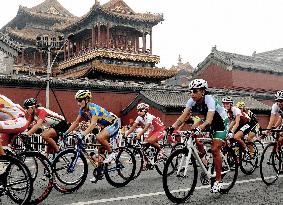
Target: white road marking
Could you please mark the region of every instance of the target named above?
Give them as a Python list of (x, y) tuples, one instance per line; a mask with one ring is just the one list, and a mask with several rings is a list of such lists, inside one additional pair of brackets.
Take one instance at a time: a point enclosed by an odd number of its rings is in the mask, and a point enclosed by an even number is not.
[[(148, 197), (161, 195), (165, 195), (165, 192), (156, 192), (154, 193), (142, 194), (129, 196), (115, 197), (116, 198), (100, 199), (91, 201), (83, 202), (79, 202), (68, 204), (69, 205), (87, 205), (101, 203), (118, 201), (122, 200), (126, 200), (131, 199)], [(256, 178), (247, 180), (236, 181), (236, 184), (241, 184), (251, 182), (261, 181), (262, 180), (261, 177), (260, 178)], [(207, 189), (210, 188), (210, 185), (205, 185), (207, 186), (200, 186), (195, 188), (195, 190)], [(185, 189), (181, 189), (179, 190), (175, 190), (172, 192), (185, 191)], [(278, 177), (282, 179), (283, 175), (281, 175)], [(274, 176), (272, 176), (268, 178), (274, 178)]]

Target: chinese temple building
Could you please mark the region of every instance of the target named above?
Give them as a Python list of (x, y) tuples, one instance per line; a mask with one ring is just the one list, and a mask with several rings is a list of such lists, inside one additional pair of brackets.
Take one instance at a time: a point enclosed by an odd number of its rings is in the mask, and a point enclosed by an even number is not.
[(36, 40), (39, 35), (43, 40), (49, 37), (51, 41), (62, 34), (66, 40), (61, 50), (53, 51), (51, 59), (54, 62), (51, 75), (60, 77), (77, 78), (85, 77), (99, 79), (108, 79), (133, 80), (154, 82), (158, 82), (176, 75), (177, 71), (158, 68), (155, 65), (160, 62), (160, 57), (153, 54), (152, 28), (163, 20), (163, 14), (139, 13), (134, 12), (123, 0), (111, 0), (103, 5), (97, 0), (88, 13), (81, 17), (77, 17), (73, 15), (68, 11), (56, 0), (45, 0), (44, 2), (32, 8), (28, 8), (20, 6), (16, 17), (1, 29), (0, 38), (0, 50), (8, 56), (14, 59), (13, 72), (20, 73), (33, 73), (37, 75), (43, 75), (46, 73), (47, 59), (47, 54), (36, 47)]

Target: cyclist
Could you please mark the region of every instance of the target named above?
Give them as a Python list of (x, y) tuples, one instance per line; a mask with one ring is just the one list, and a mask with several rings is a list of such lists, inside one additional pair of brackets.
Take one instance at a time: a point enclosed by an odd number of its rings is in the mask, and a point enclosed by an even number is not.
[[(246, 102), (240, 101), (236, 104), (236, 107), (240, 109), (241, 113), (240, 120), (240, 124), (235, 132), (234, 139), (236, 140), (246, 153), (249, 153), (248, 147), (247, 147), (245, 143), (242, 139), (245, 135), (249, 135), (248, 140), (248, 141), (252, 141), (252, 140), (255, 135), (255, 130), (258, 123), (258, 122), (255, 116), (251, 111), (246, 108), (245, 103)], [(251, 154), (251, 156), (253, 152), (251, 149)], [(250, 150), (251, 148), (251, 147), (249, 148)]]
[(205, 116), (205, 121), (196, 128), (194, 130), (195, 134), (198, 135), (206, 128), (210, 127), (213, 133), (213, 138), (211, 148), (214, 160), (216, 173), (216, 180), (212, 188), (211, 187), (211, 192), (219, 192), (223, 185), (221, 175), (222, 166), (222, 162), (220, 154), (220, 150), (228, 131), (228, 125), (229, 121), (228, 118), (227, 113), (223, 107), (210, 95), (208, 95), (207, 88), (208, 90), (208, 85), (206, 81), (202, 79), (195, 79), (189, 84), (189, 88), (191, 91), (191, 96), (189, 99), (183, 112), (176, 121), (173, 125), (166, 129), (169, 133), (176, 129), (183, 124), (187, 116), (191, 116), (191, 112), (200, 114)]
[[(99, 124), (102, 129), (96, 136), (97, 141), (106, 149), (108, 153), (108, 157), (102, 162), (107, 164), (116, 158), (116, 153), (112, 152), (112, 149), (108, 141), (111, 138), (115, 138), (120, 128), (120, 123), (118, 117), (97, 104), (91, 102), (92, 95), (89, 90), (80, 90), (75, 94), (75, 98), (80, 108), (79, 113), (76, 119), (69, 128), (64, 134), (65, 135), (76, 129), (81, 121), (91, 121), (86, 129), (80, 133), (81, 140), (87, 135), (98, 128), (97, 124)], [(102, 153), (103, 151), (99, 152)]]
[[(283, 127), (283, 120), (282, 122), (283, 114), (283, 90), (279, 91), (278, 91), (275, 96), (276, 98), (275, 97), (276, 104), (275, 102), (272, 106), (270, 119), (268, 124), (267, 129), (275, 128), (280, 129), (282, 129)], [(279, 142), (282, 146), (283, 144), (283, 135), (281, 132), (280, 134)], [(269, 134), (270, 132), (271, 131), (267, 131), (266, 134)]]
[(125, 136), (126, 137), (130, 134), (140, 125), (142, 125), (143, 129), (141, 129), (138, 133), (136, 138), (139, 139), (149, 130), (149, 132), (147, 136), (146, 136), (144, 140), (156, 148), (159, 153), (160, 149), (160, 146), (158, 142), (164, 138), (165, 131), (165, 127), (162, 121), (157, 117), (149, 113), (148, 114), (149, 109), (149, 105), (145, 103), (139, 103), (137, 106), (137, 110), (138, 116), (131, 127), (126, 133)]
[[(6, 136), (10, 134), (17, 134), (23, 132), (27, 129), (28, 125), (28, 121), (26, 120), (25, 115), (26, 114), (23, 108), (18, 104), (16, 104), (4, 95), (0, 94), (0, 133), (2, 134), (6, 134)], [(4, 155), (5, 154), (2, 147), (2, 139), (0, 139), (0, 155)]]
[(42, 126), (49, 128), (42, 132), (42, 138), (48, 143), (55, 153), (59, 153), (59, 148), (54, 140), (58, 135), (63, 133), (67, 130), (69, 126), (64, 117), (55, 112), (52, 111), (40, 105), (35, 98), (29, 98), (24, 101), (23, 105), (26, 110), (27, 111), (29, 124), (35, 123), (28, 131), (26, 134), (30, 136), (35, 133), (42, 128)]

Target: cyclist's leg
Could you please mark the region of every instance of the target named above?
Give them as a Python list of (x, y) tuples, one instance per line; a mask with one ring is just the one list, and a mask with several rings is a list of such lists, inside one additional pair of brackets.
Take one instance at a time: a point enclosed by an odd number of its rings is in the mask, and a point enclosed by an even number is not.
[(246, 145), (242, 139), (244, 135), (243, 131), (240, 130), (237, 132), (236, 133), (234, 136), (235, 141), (236, 140), (243, 150), (246, 150)]
[(59, 152), (59, 148), (55, 141), (54, 142), (54, 138), (58, 137), (57, 136), (57, 134), (54, 128), (49, 128), (49, 129), (44, 131), (42, 134), (42, 138), (52, 147), (55, 152)]
[(222, 178), (221, 177), (222, 161), (220, 153), (220, 151), (223, 141), (219, 139), (213, 139), (211, 147), (211, 149), (214, 160), (216, 175), (216, 181), (220, 182)]

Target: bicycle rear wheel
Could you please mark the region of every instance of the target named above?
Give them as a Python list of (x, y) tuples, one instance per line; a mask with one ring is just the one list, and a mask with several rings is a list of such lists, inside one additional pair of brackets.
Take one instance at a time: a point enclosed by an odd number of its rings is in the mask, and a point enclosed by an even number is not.
[(30, 201), (31, 204), (37, 204), (41, 202), (46, 199), (52, 190), (54, 181), (53, 178), (53, 174), (51, 166), (51, 164), (45, 156), (38, 152), (28, 151), (17, 154), (19, 155), (16, 156), (23, 161), (27, 166), (28, 167), (32, 177), (34, 190), (31, 198)]
[(254, 142), (247, 142), (246, 145), (250, 152), (245, 154), (240, 148), (240, 157), (241, 155), (240, 164), (240, 168), (243, 173), (247, 175), (251, 175), (254, 172), (258, 165), (258, 150)]
[(30, 172), (26, 165), (24, 164), (18, 159), (8, 155), (0, 156), (0, 164), (1, 168), (0, 179), (0, 200), (2, 204), (19, 204), (21, 205), (29, 203), (33, 190), (33, 184)]
[[(193, 156), (191, 156), (190, 162), (185, 166), (187, 159), (188, 155), (188, 151), (185, 147), (184, 149), (179, 149), (173, 152), (169, 157), (165, 164), (163, 174), (163, 186), (165, 193), (169, 200), (175, 203), (184, 203), (193, 193), (195, 189), (197, 183), (197, 179), (198, 173), (197, 166), (195, 160)], [(176, 165), (178, 166), (170, 166), (175, 163), (175, 162), (179, 162)]]
[(124, 147), (120, 147), (115, 150), (113, 150), (113, 152), (117, 152), (117, 156), (116, 159), (111, 162), (107, 164), (105, 164), (105, 175), (106, 179), (109, 183), (111, 185), (115, 187), (122, 187), (126, 185), (132, 180), (134, 179), (136, 167), (136, 162), (135, 158), (133, 154), (129, 149)]
[(274, 183), (275, 183), (278, 178), (283, 165), (282, 158), (282, 150), (280, 146), (278, 146), (276, 142), (274, 142), (269, 144), (268, 144), (263, 151), (260, 162), (260, 174), (263, 181), (266, 185), (270, 185)]
[(84, 183), (87, 177), (88, 171), (88, 166), (87, 161), (83, 154), (81, 152), (77, 154), (76, 150), (72, 149), (68, 149), (59, 153), (57, 157), (54, 160), (52, 164), (53, 171), (55, 175), (55, 183), (54, 185), (55, 189), (62, 193), (71, 193), (79, 189)]

